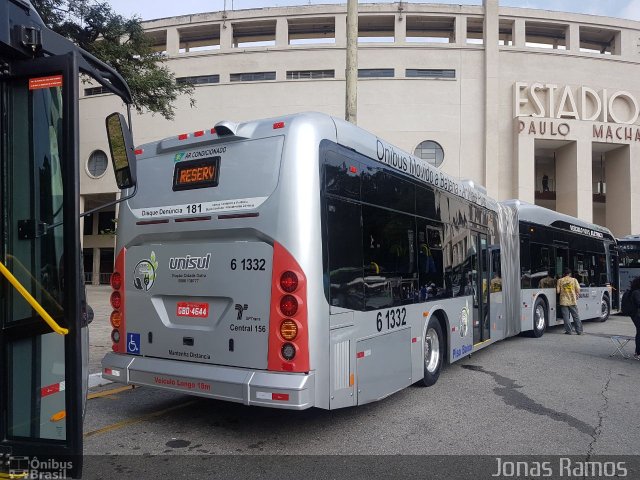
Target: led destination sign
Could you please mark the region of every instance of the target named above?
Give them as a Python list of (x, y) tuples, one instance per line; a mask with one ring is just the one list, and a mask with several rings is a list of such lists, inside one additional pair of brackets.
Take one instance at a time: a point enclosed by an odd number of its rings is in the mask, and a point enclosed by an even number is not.
[(221, 157), (213, 157), (191, 161), (177, 163), (175, 166), (173, 182), (173, 191), (212, 187), (216, 187), (218, 183), (220, 160)]

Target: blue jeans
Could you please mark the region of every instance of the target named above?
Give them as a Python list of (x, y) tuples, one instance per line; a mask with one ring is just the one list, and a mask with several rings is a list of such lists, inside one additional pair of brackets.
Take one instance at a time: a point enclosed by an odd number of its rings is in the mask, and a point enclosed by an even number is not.
[(582, 323), (580, 319), (576, 305), (569, 306), (560, 306), (564, 322), (565, 332), (571, 333), (571, 324), (570, 313), (572, 318), (575, 325), (574, 327), (577, 333), (583, 333), (583, 328)]

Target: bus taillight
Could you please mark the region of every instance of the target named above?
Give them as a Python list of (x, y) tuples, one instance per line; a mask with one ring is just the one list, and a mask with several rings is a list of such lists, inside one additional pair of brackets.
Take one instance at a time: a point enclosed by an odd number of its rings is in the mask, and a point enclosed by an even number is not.
[(112, 345), (113, 352), (126, 352), (125, 344), (125, 317), (124, 313), (125, 301), (125, 288), (122, 287), (125, 285), (125, 260), (126, 250), (124, 247), (119, 253), (116, 259), (115, 264), (114, 271), (111, 277), (111, 284), (113, 291), (110, 298), (110, 302), (113, 309), (110, 318), (110, 322), (113, 328), (111, 335)]
[(280, 278), (280, 285), (283, 290), (288, 293), (292, 293), (297, 289), (298, 285), (298, 279), (295, 273), (290, 271), (285, 271)]
[(279, 243), (274, 243), (270, 321), (269, 326), (269, 336), (268, 369), (274, 371), (299, 372), (309, 372), (309, 366), (307, 294), (306, 279), (300, 267), (293, 257)]
[(110, 281), (111, 285), (114, 290), (119, 290), (121, 286), (122, 277), (120, 273), (116, 271), (112, 273)]

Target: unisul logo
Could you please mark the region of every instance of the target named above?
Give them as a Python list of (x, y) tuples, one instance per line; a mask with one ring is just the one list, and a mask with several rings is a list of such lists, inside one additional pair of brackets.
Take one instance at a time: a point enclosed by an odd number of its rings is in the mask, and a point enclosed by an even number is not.
[(152, 251), (149, 259), (145, 259), (138, 262), (134, 270), (134, 279), (133, 281), (135, 289), (147, 291), (151, 289), (155, 281), (158, 264), (154, 250)]
[(211, 254), (212, 253), (208, 253), (204, 256), (194, 256), (188, 255), (184, 257), (173, 257), (169, 259), (169, 270), (208, 270), (210, 266)]
[(468, 329), (469, 307), (468, 300), (466, 300), (465, 308), (463, 307), (460, 313), (460, 319), (459, 329), (461, 337), (465, 337), (467, 333)]

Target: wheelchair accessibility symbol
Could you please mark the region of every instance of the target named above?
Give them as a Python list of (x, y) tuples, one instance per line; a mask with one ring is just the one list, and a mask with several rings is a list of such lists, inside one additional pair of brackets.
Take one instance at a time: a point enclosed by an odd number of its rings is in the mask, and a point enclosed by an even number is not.
[(127, 353), (135, 354), (140, 355), (140, 333), (127, 333)]

